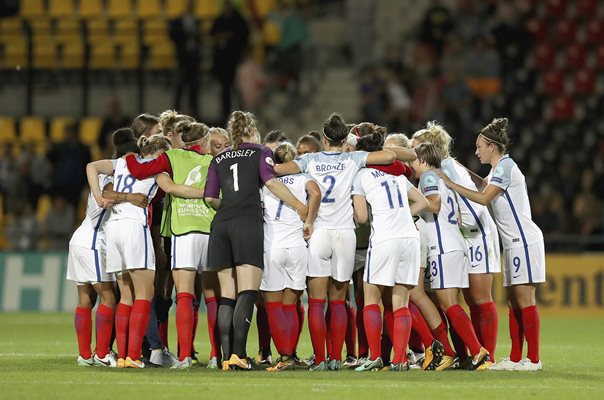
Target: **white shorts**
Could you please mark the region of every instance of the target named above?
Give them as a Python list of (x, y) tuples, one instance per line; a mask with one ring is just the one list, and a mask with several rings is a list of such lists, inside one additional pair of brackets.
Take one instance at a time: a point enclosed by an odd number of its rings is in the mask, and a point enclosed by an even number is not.
[(355, 255), (354, 268), (353, 272), (355, 272), (359, 270), (364, 269), (366, 262), (367, 249), (356, 249), (355, 251)]
[(367, 258), (363, 280), (367, 283), (372, 284), (391, 287), (397, 284), (410, 285), (415, 286), (418, 284), (419, 274), (420, 241), (415, 238), (405, 238), (403, 239), (392, 239), (374, 245), (369, 248), (367, 254)]
[(469, 261), (464, 251), (453, 251), (439, 255), (428, 256), (430, 276), (430, 287), (433, 289), (460, 288), (469, 288), (469, 279), (468, 275)]
[(335, 280), (341, 282), (347, 282), (351, 279), (354, 267), (356, 242), (356, 238), (354, 229), (317, 229), (313, 233), (309, 241), (309, 252), (308, 277), (331, 277)]
[(66, 278), (73, 281), (84, 284), (87, 283), (110, 282), (115, 280), (114, 276), (106, 272), (105, 251), (104, 245), (101, 249), (94, 250), (80, 246), (70, 245), (69, 249)]
[[(500, 252), (494, 247), (493, 243), (492, 234), (490, 233), (484, 236), (480, 234), (470, 237), (463, 237), (468, 250), (468, 256), (470, 264), (469, 274), (474, 274), (497, 273), (501, 272), (501, 266), (497, 254)], [(497, 243), (497, 248), (500, 246)]]
[(183, 235), (171, 237), (171, 269), (189, 269), (201, 272), (207, 271), (208, 263), (208, 249), (209, 235), (198, 233), (191, 233)]
[(144, 269), (155, 270), (155, 256), (150, 232), (149, 228), (134, 220), (124, 219), (120, 220), (109, 221), (106, 226), (106, 239), (107, 273), (118, 273), (125, 270), (134, 269)]
[(264, 267), (260, 290), (265, 291), (280, 291), (286, 288), (297, 290), (303, 290), (307, 287), (305, 285), (308, 260), (308, 250), (304, 245), (299, 247), (276, 249), (271, 250), (264, 253)]
[(540, 242), (523, 247), (504, 249), (503, 253), (504, 255), (503, 282), (505, 287), (522, 284), (541, 283), (545, 282), (546, 276), (544, 242)]

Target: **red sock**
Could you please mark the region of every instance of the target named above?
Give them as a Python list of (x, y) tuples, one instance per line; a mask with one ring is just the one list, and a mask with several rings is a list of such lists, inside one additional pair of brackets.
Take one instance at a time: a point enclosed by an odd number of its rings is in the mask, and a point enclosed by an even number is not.
[(192, 332), (191, 351), (191, 355), (195, 354), (195, 347), (194, 342), (196, 337), (196, 333), (198, 325), (199, 317), (199, 313), (200, 303), (195, 301), (194, 301), (193, 306), (193, 328)]
[(191, 355), (193, 332), (194, 314), (193, 307), (194, 295), (190, 293), (182, 292), (177, 294), (176, 320), (179, 354), (179, 361), (183, 361), (186, 357), (190, 357)]
[(364, 298), (357, 298), (355, 295), (356, 311), (357, 309), (356, 317), (356, 321), (358, 344), (358, 356), (360, 357), (367, 356), (369, 351), (367, 338), (364, 325)]
[(480, 343), (484, 345), (484, 342), (481, 334), (480, 327), (481, 310), (479, 305), (471, 305), (469, 306), (470, 312), (470, 318), (477, 337)]
[(110, 352), (110, 345), (113, 328), (114, 316), (114, 310), (102, 304), (98, 305), (95, 318), (96, 322), (96, 347), (95, 352), (99, 358), (103, 358)]
[[(497, 339), (498, 325), (498, 315), (495, 303), (493, 301), (476, 306), (473, 306), (469, 309), (478, 308), (479, 318), (478, 330), (475, 329), (477, 336), (485, 349), (489, 351), (491, 360), (495, 360), (495, 352)], [(474, 321), (472, 319), (473, 324), (474, 326)]]
[(166, 321), (159, 321), (158, 325), (158, 329), (160, 337), (162, 344), (165, 348), (168, 348), (168, 320), (164, 320)]
[(219, 337), (215, 333), (217, 330), (217, 324), (216, 326), (217, 317), (218, 305), (216, 297), (205, 298), (205, 302), (207, 310), (207, 317), (208, 331), (211, 348), (210, 358), (219, 357), (220, 353), (220, 344)]
[(426, 322), (421, 312), (414, 304), (410, 302), (408, 308), (410, 312), (412, 319), (412, 327), (413, 331), (417, 333), (420, 337), (424, 348), (430, 347), (434, 339), (433, 335)]
[(444, 347), (444, 355), (452, 357), (455, 357), (456, 353), (451, 346), (448, 336), (448, 332), (447, 327), (443, 321), (439, 326), (432, 331), (433, 337), (441, 343)]
[(527, 356), (533, 363), (537, 363), (539, 360), (539, 348), (540, 326), (540, 319), (538, 309), (536, 305), (522, 308), (522, 318), (524, 335), (527, 341)]
[(262, 305), (257, 305), (257, 309), (256, 320), (258, 335), (259, 350), (265, 352), (270, 353), (271, 345), (271, 337), (267, 311), (264, 304), (260, 304)]
[(289, 335), (287, 335), (289, 339), (291, 350), (292, 348), (292, 354), (295, 350), (298, 342), (299, 332), (298, 306), (295, 304), (289, 304), (287, 305), (283, 305), (283, 313), (286, 320), (288, 324), (289, 330)]
[(283, 310), (283, 304), (280, 302), (265, 302), (265, 307), (267, 312), (271, 336), (280, 355), (291, 356), (292, 352), (290, 336), (290, 325), (285, 317)]
[[(456, 354), (460, 362), (464, 362), (468, 357), (466, 344), (464, 342), (455, 330), (453, 326), (451, 321), (449, 321), (448, 328), (452, 343)], [(445, 313), (440, 309), (439, 312), (443, 321), (447, 321), (447, 317)]]
[(90, 359), (92, 356), (91, 346), (92, 334), (92, 309), (78, 306), (75, 311), (74, 323), (78, 342), (79, 354), (83, 359)]
[(356, 325), (356, 311), (351, 305), (347, 303), (346, 305), (347, 319), (347, 327), (345, 336), (346, 352), (347, 356), (354, 356), (356, 359), (356, 338), (357, 334)]
[(515, 309), (509, 308), (509, 330), (511, 342), (510, 360), (514, 362), (519, 362), (522, 357), (523, 346), (524, 340), (523, 317), (521, 309)]
[(331, 309), (329, 304), (328, 304), (325, 312), (326, 328), (326, 352), (327, 356), (331, 357), (332, 351), (331, 327), (330, 325), (331, 317)]
[(122, 359), (126, 358), (128, 350), (128, 345), (129, 323), (132, 310), (132, 306), (121, 303), (119, 303), (116, 310), (115, 322), (116, 338), (117, 345), (118, 351), (118, 357)]
[(403, 307), (395, 311), (393, 315), (394, 317), (393, 339), (392, 341), (394, 349), (394, 356), (392, 361), (394, 364), (399, 363), (403, 363), (407, 361), (406, 351), (412, 326), (412, 317), (409, 308)]
[(294, 351), (297, 349), (301, 334), (303, 329), (305, 317), (305, 311), (304, 304), (300, 301), (299, 300), (297, 307), (298, 330), (297, 335), (294, 346)]
[(128, 344), (128, 356), (133, 360), (138, 360), (141, 356), (142, 341), (144, 337), (150, 316), (150, 310), (151, 302), (146, 300), (135, 300), (132, 309), (130, 316)]
[(370, 357), (373, 361), (382, 354), (381, 348), (382, 326), (383, 328), (382, 317), (380, 307), (376, 304), (368, 304), (363, 308), (364, 320), (364, 325), (369, 347)]
[(331, 312), (330, 327), (331, 335), (332, 351), (330, 355), (332, 359), (341, 361), (342, 355), (342, 350), (345, 340), (347, 325), (347, 317), (345, 301), (341, 300), (342, 301), (329, 301)]
[(325, 299), (315, 299), (309, 298), (308, 303), (309, 303), (308, 320), (309, 329), (315, 357), (315, 365), (317, 365), (325, 360), (326, 327), (325, 312)]
[(462, 339), (464, 344), (468, 347), (472, 355), (477, 355), (480, 351), (481, 345), (476, 336), (470, 319), (461, 306), (457, 304), (450, 307), (445, 311), (448, 319), (458, 335)]

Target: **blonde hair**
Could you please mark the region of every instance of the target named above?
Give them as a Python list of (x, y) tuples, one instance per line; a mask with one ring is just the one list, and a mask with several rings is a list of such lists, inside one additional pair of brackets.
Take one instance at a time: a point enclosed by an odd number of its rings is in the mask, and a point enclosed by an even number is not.
[(177, 135), (181, 135), (182, 141), (186, 144), (191, 144), (207, 137), (209, 129), (205, 124), (196, 122), (192, 122), (185, 120), (177, 123), (174, 128), (174, 133)]
[(383, 135), (387, 134), (387, 130), (385, 127), (369, 122), (364, 122), (354, 125), (350, 131), (350, 133), (358, 137), (367, 136), (365, 135), (370, 135), (377, 132)]
[(427, 123), (425, 128), (415, 132), (412, 138), (423, 143), (428, 142), (432, 143), (436, 148), (440, 155), (441, 159), (449, 158), (450, 154), (450, 148), (453, 140), (442, 125), (441, 125), (436, 121), (432, 121)]
[(274, 153), (275, 157), (275, 161), (280, 164), (288, 162), (293, 160), (297, 155), (297, 151), (295, 147), (289, 142), (281, 142), (275, 149)]
[(171, 144), (168, 138), (160, 134), (147, 137), (143, 136), (138, 139), (137, 144), (140, 150), (140, 154), (144, 157), (149, 156), (161, 150), (166, 151), (171, 148)]
[(239, 111), (232, 112), (227, 125), (227, 129), (229, 133), (231, 144), (234, 150), (238, 149), (239, 145), (243, 143), (243, 138), (245, 137), (249, 138), (251, 133), (251, 129), (254, 129), (256, 125), (256, 121), (254, 116), (252, 113)]
[(218, 127), (212, 127), (210, 128), (209, 129), (209, 135), (224, 135), (228, 140), (229, 136), (228, 132), (224, 128)]
[(401, 147), (410, 149), (412, 147), (411, 145), (411, 141), (405, 134), (401, 133), (390, 133), (392, 134), (388, 134), (385, 138), (385, 142), (392, 141), (396, 145)]
[(184, 121), (195, 122), (194, 118), (184, 114), (181, 114), (174, 110), (164, 110), (159, 116), (159, 121), (162, 126), (164, 131), (164, 135), (168, 135), (170, 133), (175, 133), (174, 130), (177, 123)]

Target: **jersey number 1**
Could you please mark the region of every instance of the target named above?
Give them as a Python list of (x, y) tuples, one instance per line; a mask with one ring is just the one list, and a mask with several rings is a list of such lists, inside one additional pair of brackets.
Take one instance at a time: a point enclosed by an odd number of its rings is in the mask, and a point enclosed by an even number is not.
[(238, 176), (238, 163), (236, 163), (230, 166), (230, 170), (232, 171), (233, 176), (234, 192), (239, 191)]

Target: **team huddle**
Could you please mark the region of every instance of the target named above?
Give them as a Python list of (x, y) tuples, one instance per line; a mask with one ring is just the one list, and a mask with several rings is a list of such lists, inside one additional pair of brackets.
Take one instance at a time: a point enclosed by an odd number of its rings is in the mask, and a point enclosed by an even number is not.
[[(175, 111), (166, 111), (158, 117), (144, 114), (134, 120), (131, 128), (122, 128), (113, 133), (114, 158), (90, 163), (85, 170), (91, 190), (84, 220), (70, 241), (67, 278), (77, 282), (78, 294), (75, 322), (79, 350), (78, 365), (129, 368), (167, 367), (184, 370), (199, 362), (194, 345), (201, 299), (205, 300), (210, 347), (208, 368), (227, 370), (265, 369), (274, 373), (304, 366), (312, 372), (353, 368), (357, 371), (443, 370), (447, 369), (535, 371), (543, 368), (539, 356), (540, 319), (535, 300), (535, 285), (546, 281), (543, 234), (533, 222), (524, 175), (508, 154), (507, 118), (497, 118), (480, 131), (476, 140), (476, 154), (481, 162), (493, 168), (485, 179), (464, 168), (450, 153), (452, 140), (445, 128), (432, 121), (409, 137), (370, 123), (347, 125), (339, 114), (331, 114), (319, 132), (311, 132), (292, 145), (280, 131), (270, 132), (262, 141), (252, 113), (233, 111), (225, 128), (211, 128)], [(509, 308), (510, 355), (496, 363), (498, 316), (491, 294), (494, 273), (502, 272)], [(301, 295), (308, 294), (308, 325), (314, 354), (307, 360), (299, 360), (297, 349), (306, 314)], [(177, 356), (168, 351), (167, 328), (174, 287), (176, 291)], [(255, 307), (260, 350), (256, 361), (247, 355), (247, 339)], [(92, 351), (92, 309), (99, 299), (95, 317), (96, 345)], [(279, 355), (273, 362), (270, 352), (271, 338)], [(470, 310), (469, 316), (459, 303), (460, 292)], [(353, 281), (355, 309), (350, 303), (349, 287)], [(527, 342), (527, 355), (523, 359), (523, 344)]]

